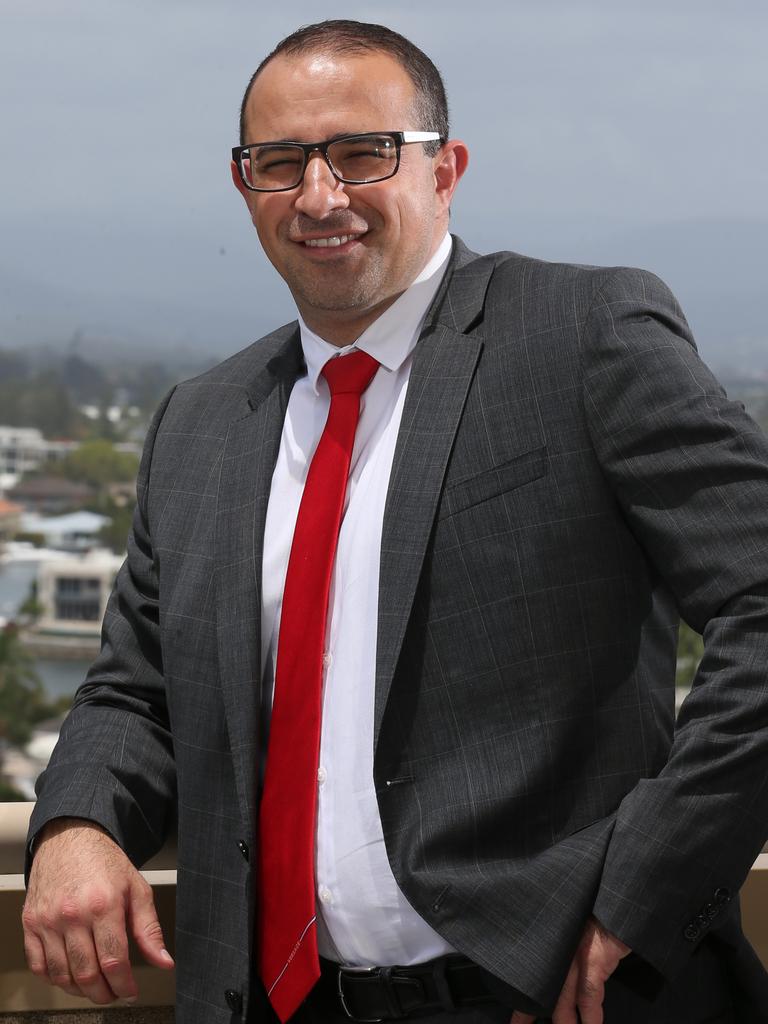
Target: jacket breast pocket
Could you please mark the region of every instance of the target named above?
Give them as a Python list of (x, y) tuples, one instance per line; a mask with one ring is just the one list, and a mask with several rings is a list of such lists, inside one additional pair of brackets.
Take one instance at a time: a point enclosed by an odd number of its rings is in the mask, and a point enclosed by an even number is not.
[(544, 446), (522, 453), (505, 463), (453, 484), (445, 490), (441, 504), (440, 518), (454, 515), (459, 512), (496, 496), (512, 490), (546, 475), (548, 468), (548, 448)]

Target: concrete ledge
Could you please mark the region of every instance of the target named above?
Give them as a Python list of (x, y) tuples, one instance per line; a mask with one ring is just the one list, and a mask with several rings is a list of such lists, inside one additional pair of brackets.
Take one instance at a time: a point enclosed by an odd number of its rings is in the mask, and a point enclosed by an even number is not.
[(131, 1008), (79, 1010), (58, 1012), (54, 1011), (11, 1014), (0, 1013), (0, 1024), (174, 1024), (175, 1014), (173, 1007), (152, 1007), (150, 1008)]

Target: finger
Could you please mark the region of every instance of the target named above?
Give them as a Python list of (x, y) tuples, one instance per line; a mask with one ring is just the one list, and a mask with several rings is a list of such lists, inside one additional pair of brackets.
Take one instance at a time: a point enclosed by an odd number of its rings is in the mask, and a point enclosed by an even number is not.
[(514, 1011), (509, 1024), (534, 1024), (535, 1020), (534, 1016), (518, 1011)]
[(574, 960), (571, 964), (553, 1014), (552, 1020), (553, 1024), (579, 1024), (576, 1007), (579, 972), (578, 962)]
[(112, 917), (95, 921), (93, 929), (94, 944), (101, 972), (114, 995), (120, 999), (132, 1001), (137, 997), (138, 991), (130, 963), (128, 941), (125, 928), (125, 921), (122, 915), (118, 918)]
[(582, 973), (579, 979), (577, 1001), (582, 1024), (603, 1024), (604, 982), (600, 976), (587, 970)]
[(47, 929), (41, 936), (44, 952), (47, 976), (51, 984), (64, 990), (70, 995), (83, 995), (71, 976), (68, 958), (63, 939), (58, 933)]
[(26, 961), (31, 972), (35, 975), (50, 983), (50, 979), (48, 975), (45, 952), (43, 944), (40, 938), (26, 929), (24, 931), (24, 946)]
[(65, 933), (64, 940), (72, 979), (86, 998), (99, 1005), (105, 1005), (115, 1001), (115, 996), (101, 972), (91, 931), (83, 927), (71, 928)]
[(166, 949), (161, 927), (155, 909), (151, 888), (139, 874), (129, 890), (127, 910), (130, 930), (147, 962), (162, 968), (171, 969), (175, 962)]

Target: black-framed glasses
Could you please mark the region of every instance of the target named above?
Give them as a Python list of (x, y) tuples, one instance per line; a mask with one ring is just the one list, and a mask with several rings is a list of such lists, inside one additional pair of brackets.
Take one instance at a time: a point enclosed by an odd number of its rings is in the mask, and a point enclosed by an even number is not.
[(250, 190), (258, 192), (271, 192), (291, 190), (297, 187), (303, 179), (309, 157), (314, 152), (320, 153), (335, 177), (344, 184), (365, 184), (385, 180), (395, 175), (399, 167), (401, 146), (409, 144), (443, 141), (439, 133), (419, 131), (395, 131), (362, 133), (340, 136), (333, 139), (314, 143), (303, 143), (288, 141), (254, 143), (233, 148), (232, 156), (244, 185)]

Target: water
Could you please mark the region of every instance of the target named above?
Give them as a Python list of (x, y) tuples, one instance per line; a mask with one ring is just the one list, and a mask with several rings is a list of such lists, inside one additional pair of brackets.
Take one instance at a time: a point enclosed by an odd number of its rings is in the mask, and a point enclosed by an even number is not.
[(73, 696), (75, 691), (84, 678), (90, 663), (86, 661), (74, 660), (63, 661), (44, 659), (37, 659), (34, 663), (34, 667), (40, 678), (45, 692), (49, 698), (54, 699), (64, 696)]
[(37, 574), (37, 565), (33, 562), (14, 562), (6, 564), (0, 564), (0, 618), (11, 618), (29, 594), (31, 586)]

